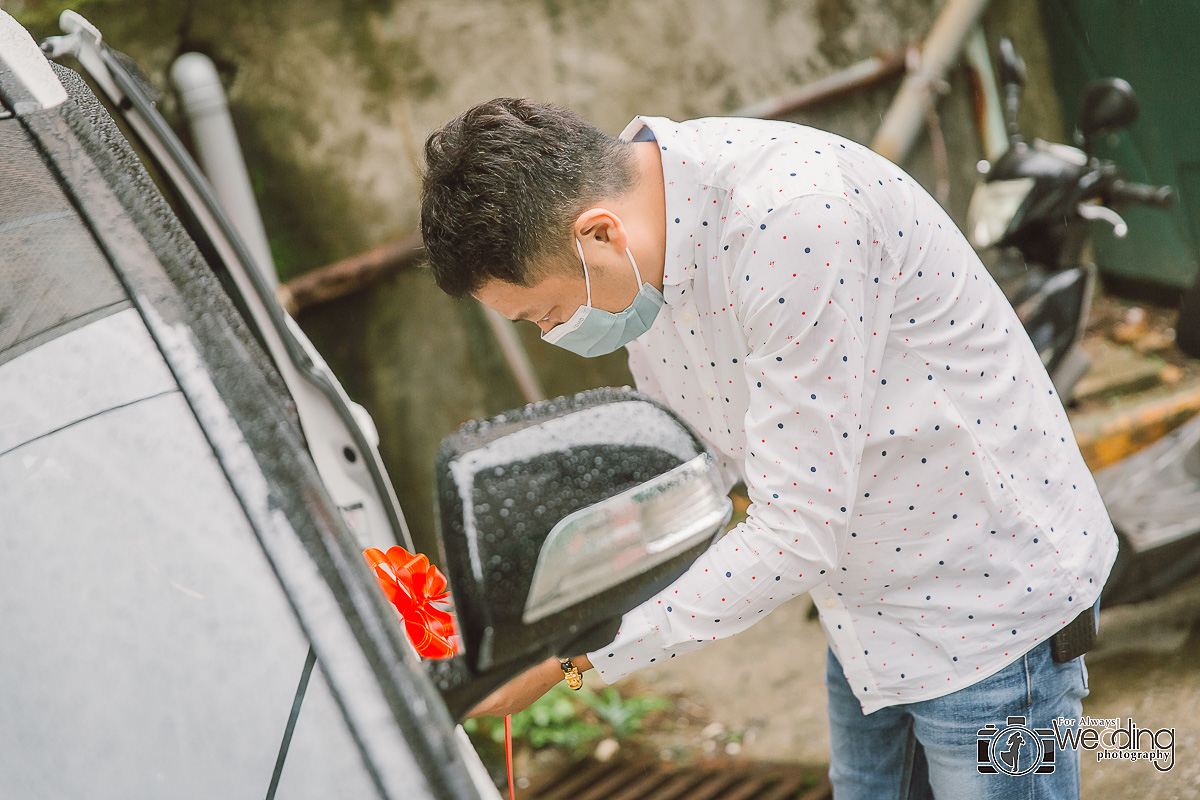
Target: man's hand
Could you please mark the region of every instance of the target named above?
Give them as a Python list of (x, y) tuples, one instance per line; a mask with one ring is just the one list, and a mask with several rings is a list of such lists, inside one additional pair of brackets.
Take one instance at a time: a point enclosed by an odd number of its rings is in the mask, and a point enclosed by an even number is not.
[[(552, 658), (533, 667), (502, 686), (466, 714), (468, 718), (480, 716), (504, 716), (522, 711), (547, 692), (565, 677), (558, 658)], [(581, 673), (592, 667), (586, 656), (571, 657), (571, 660)]]

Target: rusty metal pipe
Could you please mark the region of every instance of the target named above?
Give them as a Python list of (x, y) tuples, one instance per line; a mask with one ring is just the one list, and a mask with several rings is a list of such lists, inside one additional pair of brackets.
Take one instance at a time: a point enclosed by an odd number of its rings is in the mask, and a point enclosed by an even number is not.
[(402, 240), (384, 245), (315, 270), (280, 285), (277, 291), (278, 302), (293, 316), (309, 308), (353, 294), (400, 271), (414, 267), (420, 262), (423, 250), (420, 235), (413, 235)]
[(861, 61), (845, 69), (811, 82), (795, 90), (758, 102), (734, 112), (733, 116), (769, 119), (781, 119), (791, 114), (829, 102), (903, 74), (905, 67), (905, 54), (907, 49), (901, 49)]
[[(412, 236), (398, 242), (387, 244), (308, 273), (279, 286), (277, 292), (278, 301), (293, 316), (306, 309), (354, 294), (377, 282), (406, 269), (414, 268), (421, 261), (423, 246), (419, 236)], [(484, 307), (485, 317), (497, 340), (504, 358), (526, 401), (530, 403), (546, 398), (531, 362), (511, 322), (492, 310)]]

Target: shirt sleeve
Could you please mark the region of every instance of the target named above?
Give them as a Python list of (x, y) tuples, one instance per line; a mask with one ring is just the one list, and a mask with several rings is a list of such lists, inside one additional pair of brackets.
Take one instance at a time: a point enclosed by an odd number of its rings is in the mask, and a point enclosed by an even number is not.
[(876, 298), (880, 266), (879, 245), (869, 223), (841, 197), (811, 196), (792, 201), (767, 213), (748, 232), (732, 274), (731, 297), (748, 349), (743, 371), (750, 397), (745, 419), (746, 454), (742, 470), (751, 503), (745, 520), (705, 552), (673, 584), (624, 616), (618, 635), (610, 645), (587, 655), (603, 681), (609, 683), (639, 669), (745, 630), (783, 602), (829, 580), (845, 551), (866, 428), (864, 393), (872, 302)]

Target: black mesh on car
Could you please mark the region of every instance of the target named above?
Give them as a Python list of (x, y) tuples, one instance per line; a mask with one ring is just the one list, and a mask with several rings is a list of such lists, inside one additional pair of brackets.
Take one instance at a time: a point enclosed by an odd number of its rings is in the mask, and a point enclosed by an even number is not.
[(65, 196), (17, 118), (0, 120), (0, 364), (5, 362), (47, 340), (127, 306), (125, 292), (70, 202)]

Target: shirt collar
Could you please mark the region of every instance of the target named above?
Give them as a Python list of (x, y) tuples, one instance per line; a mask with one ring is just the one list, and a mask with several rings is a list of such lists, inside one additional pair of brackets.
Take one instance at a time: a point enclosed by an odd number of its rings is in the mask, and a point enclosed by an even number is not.
[[(638, 115), (626, 126), (619, 136), (622, 141), (646, 140), (646, 128), (659, 145), (663, 171), (666, 218), (665, 252), (663, 281), (665, 295), (668, 301), (693, 278), (695, 238), (700, 216), (700, 184), (695, 169), (701, 162), (694, 147), (683, 134), (678, 124), (665, 117), (650, 117)], [(678, 287), (674, 293), (666, 287)]]

